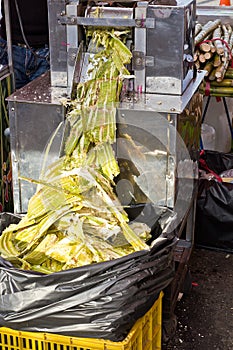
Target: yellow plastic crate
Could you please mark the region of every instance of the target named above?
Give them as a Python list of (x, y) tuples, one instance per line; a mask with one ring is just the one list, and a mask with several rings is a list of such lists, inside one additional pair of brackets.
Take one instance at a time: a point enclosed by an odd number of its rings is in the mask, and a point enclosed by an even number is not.
[(162, 324), (162, 302), (163, 292), (161, 292), (158, 299), (147, 313), (135, 323), (128, 335), (122, 342), (113, 342), (108, 340), (89, 338), (83, 338), (64, 336), (56, 334), (38, 332), (29, 332), (13, 330), (5, 327), (0, 327), (0, 349), (3, 350), (161, 350)]

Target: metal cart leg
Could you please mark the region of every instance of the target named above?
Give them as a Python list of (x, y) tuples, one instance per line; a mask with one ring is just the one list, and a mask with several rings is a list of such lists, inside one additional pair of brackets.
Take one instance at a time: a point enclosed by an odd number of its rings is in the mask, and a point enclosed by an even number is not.
[[(204, 109), (202, 118), (201, 123), (203, 123), (205, 119), (209, 105), (210, 101), (210, 97), (212, 96), (208, 96), (208, 98)], [(202, 138), (200, 135), (200, 149), (203, 150), (204, 148)]]
[[(194, 201), (187, 219), (186, 230), (186, 235), (185, 240), (192, 243), (190, 244), (193, 244), (194, 240), (195, 223), (196, 211), (196, 203), (197, 199), (196, 197)], [(196, 195), (197, 197), (197, 194)]]
[(206, 115), (209, 105), (211, 96), (208, 96), (208, 98), (204, 109), (201, 123), (203, 123), (205, 119)]
[(233, 131), (232, 124), (231, 122), (228, 108), (225, 97), (222, 97), (223, 101), (223, 102), (225, 109), (226, 114), (228, 123), (230, 129), (232, 141), (233, 139)]
[(172, 338), (176, 330), (177, 322), (175, 313), (175, 309), (179, 292), (188, 293), (191, 289), (191, 277), (188, 266), (188, 262), (191, 255), (194, 243), (195, 217), (196, 209), (197, 187), (193, 196), (192, 201), (189, 209), (186, 216), (183, 221), (180, 230), (180, 238), (174, 252), (175, 269), (175, 273), (174, 278), (169, 286), (164, 290), (163, 305), (163, 342), (165, 345), (167, 341)]
[[(222, 99), (224, 106), (227, 119), (229, 127), (231, 133), (231, 137), (233, 141), (233, 129), (230, 117), (229, 110), (227, 105), (226, 98), (224, 97), (222, 97)], [(208, 97), (203, 113), (202, 119), (202, 123), (204, 122), (207, 112), (208, 109), (211, 96), (208, 96)], [(202, 138), (200, 138), (200, 148), (203, 149), (203, 145)], [(214, 97), (213, 95), (212, 97)]]

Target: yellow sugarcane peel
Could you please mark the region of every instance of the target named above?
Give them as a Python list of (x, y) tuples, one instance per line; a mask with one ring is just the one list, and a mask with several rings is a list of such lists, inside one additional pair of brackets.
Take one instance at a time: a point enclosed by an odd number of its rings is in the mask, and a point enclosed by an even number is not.
[(0, 253), (2, 257), (10, 261), (18, 268), (29, 269), (45, 273), (50, 273), (89, 264), (115, 259), (138, 250), (149, 249), (146, 241), (150, 230), (147, 225), (138, 223), (135, 230), (130, 223), (126, 213), (114, 191), (114, 179), (120, 172), (112, 146), (116, 140), (116, 106), (119, 101), (123, 78), (130, 74), (125, 65), (130, 63), (131, 53), (124, 43), (127, 31), (112, 30), (108, 31), (98, 29), (87, 34), (98, 49), (92, 60), (88, 80), (78, 84), (76, 98), (69, 103), (66, 119), (69, 132), (64, 142), (64, 154), (46, 170), (44, 168), (40, 180), (23, 178), (39, 185), (37, 190), (30, 200), (27, 213), (18, 224), (12, 224), (4, 230), (0, 238)]

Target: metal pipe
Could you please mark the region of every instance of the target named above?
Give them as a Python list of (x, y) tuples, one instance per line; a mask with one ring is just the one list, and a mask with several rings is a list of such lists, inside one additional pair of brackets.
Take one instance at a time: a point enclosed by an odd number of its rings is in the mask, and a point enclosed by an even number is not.
[(5, 0), (4, 3), (5, 18), (6, 28), (7, 43), (8, 61), (9, 70), (12, 76), (12, 85), (14, 91), (15, 89), (15, 81), (13, 65), (13, 61), (12, 46), (11, 32), (10, 19), (10, 7), (9, 0)]

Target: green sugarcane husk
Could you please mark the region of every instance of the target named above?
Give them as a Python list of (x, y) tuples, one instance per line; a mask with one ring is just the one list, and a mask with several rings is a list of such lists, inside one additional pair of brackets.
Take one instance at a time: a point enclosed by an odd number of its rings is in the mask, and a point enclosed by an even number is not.
[(227, 79), (233, 79), (233, 68), (229, 67), (228, 68), (226, 72), (225, 71), (225, 76), (223, 76)]
[[(111, 144), (115, 141), (116, 123), (115, 119), (116, 105), (119, 99), (123, 79), (130, 74), (124, 65), (131, 61), (131, 53), (120, 39), (124, 33), (113, 29), (111, 32), (98, 30), (93, 31), (93, 40), (100, 49), (93, 60), (93, 66), (89, 75), (89, 80), (77, 86), (77, 98), (69, 102), (69, 110), (66, 120), (71, 133), (64, 144), (64, 156), (50, 166), (41, 179), (37, 180), (22, 178), (38, 185), (38, 190), (29, 203), (27, 216), (18, 224), (7, 228), (2, 234), (0, 241), (0, 251), (1, 255), (15, 262), (18, 267), (49, 273), (63, 269), (70, 268), (119, 257), (143, 249), (149, 249), (144, 238), (138, 237), (129, 225), (129, 219), (113, 189), (113, 179), (119, 172), (119, 168), (112, 151)], [(127, 245), (123, 247), (118, 246), (117, 250), (108, 242), (103, 233), (107, 226), (119, 230)], [(93, 219), (88, 221), (88, 225), (84, 224), (89, 216), (104, 217), (106, 221), (105, 225), (93, 225)], [(90, 232), (94, 232), (90, 240)]]
[[(220, 82), (214, 81), (210, 81), (210, 87), (233, 87), (233, 79), (224, 79)], [(204, 82), (204, 85), (206, 85), (206, 82)]]
[(216, 79), (215, 76), (216, 68), (213, 68), (208, 77), (208, 80), (212, 82)]
[[(233, 97), (233, 87), (226, 87), (222, 86), (218, 87), (214, 86), (216, 87), (210, 87), (208, 90), (209, 94), (213, 96), (222, 97)], [(199, 88), (200, 93), (205, 94), (206, 94), (206, 91), (204, 86), (200, 86), (200, 90)]]
[(207, 62), (204, 67), (203, 70), (207, 71), (206, 72), (205, 76), (209, 76), (209, 75), (213, 69), (213, 65), (212, 62)]
[(19, 252), (17, 248), (13, 242), (14, 238), (14, 233), (12, 232), (7, 232), (3, 235), (1, 235), (0, 240), (0, 253), (4, 258), (8, 257), (12, 257), (17, 256)]
[(213, 58), (213, 66), (216, 67), (220, 66), (221, 62), (221, 61), (220, 57), (218, 53), (215, 53), (214, 57)]

